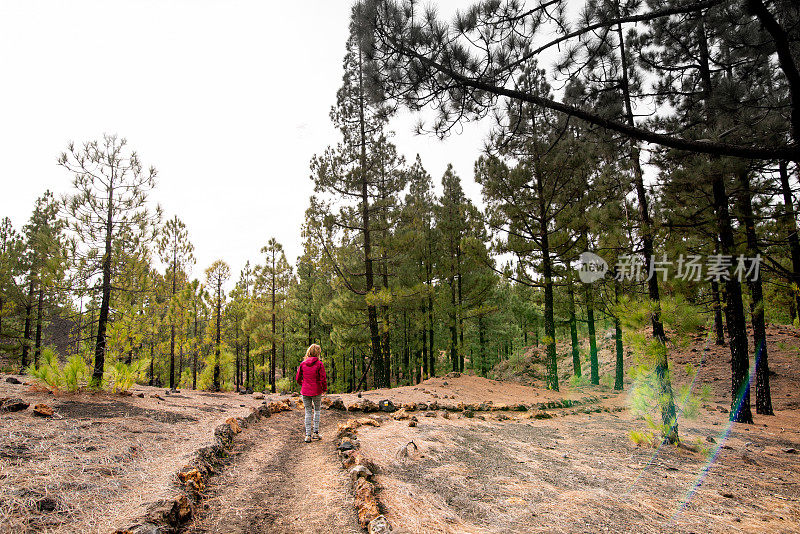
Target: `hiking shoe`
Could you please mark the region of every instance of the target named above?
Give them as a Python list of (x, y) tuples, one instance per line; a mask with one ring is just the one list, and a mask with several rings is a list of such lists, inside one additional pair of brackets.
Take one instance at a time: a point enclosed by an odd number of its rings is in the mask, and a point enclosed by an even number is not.
[(311, 442), (312, 438), (310, 437), (312, 436), (306, 435), (304, 441), (307, 443)]
[(316, 440), (320, 440), (322, 439), (318, 432), (315, 432), (312, 437), (311, 439)]

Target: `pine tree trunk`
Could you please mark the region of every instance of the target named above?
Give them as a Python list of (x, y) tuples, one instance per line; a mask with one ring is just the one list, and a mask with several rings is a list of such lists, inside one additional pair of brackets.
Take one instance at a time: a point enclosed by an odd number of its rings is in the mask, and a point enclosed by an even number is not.
[[(756, 413), (764, 415), (774, 415), (772, 405), (769, 379), (768, 350), (766, 336), (765, 318), (762, 282), (760, 275), (754, 278), (749, 276), (747, 281), (751, 294), (751, 321), (753, 329), (756, 376)], [(742, 224), (745, 228), (747, 247), (747, 254), (749, 258), (756, 258), (759, 254), (758, 238), (756, 232), (751, 200), (752, 196), (749, 175), (747, 169), (743, 169), (738, 175), (740, 192), (739, 199)]]
[(25, 310), (25, 318), (22, 344), (21, 367), (20, 373), (24, 373), (27, 366), (28, 366), (29, 352), (32, 344), (30, 339), (31, 334), (34, 286), (34, 280), (32, 276), (29, 285), (28, 296), (26, 301)]
[(35, 339), (34, 362), (34, 366), (38, 367), (38, 363), (41, 355), (42, 345), (42, 333), (43, 311), (43, 301), (44, 293), (41, 282), (38, 290), (37, 313)]
[(276, 347), (276, 277), (275, 253), (273, 250), (272, 259), (272, 268), (271, 307), (271, 329), (272, 335), (271, 344), (270, 379), (271, 393), (276, 393), (276, 358), (277, 354)]
[[(367, 175), (366, 141), (365, 124), (364, 101), (362, 58), (362, 52), (359, 46), (359, 123), (361, 147), (360, 155), (361, 209), (364, 246), (365, 280), (366, 291), (369, 295), (374, 289), (373, 261), (371, 255), (371, 236), (370, 232), (368, 182)], [(374, 366), (374, 384), (376, 388), (382, 387), (384, 373), (382, 360), (380, 335), (378, 325), (376, 306), (368, 303), (367, 306), (371, 345), (372, 359)]]
[(593, 289), (591, 284), (584, 284), (587, 310), (587, 319), (590, 349), (590, 382), (595, 385), (599, 384), (599, 370), (598, 353), (595, 328), (594, 315)]
[(222, 303), (221, 288), (221, 284), (218, 283), (217, 291), (216, 312), (215, 348), (215, 352), (213, 374), (213, 385), (214, 391), (220, 391), (220, 363), (221, 327), (221, 309)]
[(451, 342), (451, 348), (450, 352), (451, 362), (451, 369), (454, 373), (459, 370), (458, 342), (457, 327), (456, 291), (455, 281), (454, 276), (450, 278), (451, 296), (451, 322), (450, 326)]
[[(730, 420), (736, 422), (752, 424), (752, 416), (750, 408), (750, 388), (748, 343), (740, 283), (733, 277), (728, 269), (728, 279), (725, 283), (726, 299), (725, 313), (728, 332), (730, 337), (732, 398)], [(725, 256), (733, 256), (736, 252), (724, 175), (721, 171), (712, 168), (711, 180), (714, 210), (716, 215), (721, 254)], [(712, 103), (712, 86), (708, 44), (702, 17), (698, 22), (697, 31), (697, 39), (699, 54), (699, 70), (703, 91), (706, 115), (706, 125), (710, 131), (716, 126), (716, 111)], [(718, 157), (711, 156), (711, 167), (718, 165)]]
[[(422, 373), (423, 379), (427, 379), (429, 377), (428, 360), (427, 333), (424, 323), (421, 330), (422, 342)], [(425, 311), (423, 308), (423, 319), (425, 316)]]
[(485, 340), (485, 327), (483, 317), (483, 315), (478, 315), (478, 324), (479, 344), (480, 348), (481, 370), (481, 376), (486, 377), (488, 371), (487, 364), (487, 360)]
[(458, 301), (457, 314), (458, 318), (459, 340), (460, 351), (459, 352), (459, 372), (464, 372), (464, 355), (463, 308), (462, 285), (461, 256), (461, 242), (460, 237), (456, 247), (456, 259), (458, 282), (457, 288), (458, 292)]
[(93, 374), (91, 380), (91, 387), (100, 388), (104, 371), (106, 344), (106, 333), (110, 307), (111, 287), (111, 281), (113, 218), (113, 187), (110, 187), (107, 201), (108, 207), (105, 232), (105, 248), (102, 260), (102, 294), (98, 320), (98, 327), (95, 348), (95, 360)]
[(193, 358), (192, 371), (192, 389), (196, 391), (197, 381), (197, 364), (199, 345), (197, 341), (198, 333), (198, 324), (197, 309), (195, 305), (194, 324), (194, 345), (192, 353)]
[(792, 274), (790, 280), (792, 283), (791, 292), (791, 296), (794, 303), (793, 309), (795, 310), (793, 317), (800, 312), (800, 240), (798, 237), (797, 224), (795, 215), (793, 198), (791, 189), (786, 161), (779, 162), (779, 172), (781, 187), (784, 203), (784, 212), (783, 221), (789, 245), (792, 267)]
[(582, 376), (579, 345), (578, 340), (577, 325), (574, 294), (574, 287), (571, 266), (567, 266), (567, 282), (569, 313), (569, 324), (571, 340), (573, 370), (574, 376), (578, 377)]
[[(740, 283), (729, 274), (730, 278), (725, 282), (726, 296), (727, 300), (725, 309), (727, 326), (730, 338), (731, 362), (731, 392), (732, 398), (731, 402), (730, 421), (752, 424), (752, 416), (750, 408), (750, 388), (748, 343)], [(712, 179), (713, 199), (720, 236), (720, 250), (723, 255), (732, 256), (736, 250), (728, 207), (728, 201), (723, 174), (716, 172)]]
[[(651, 314), (652, 334), (659, 346), (655, 354), (655, 371), (660, 390), (659, 401), (661, 405), (663, 438), (667, 443), (675, 443), (679, 442), (677, 417), (669, 372), (666, 345), (666, 337), (661, 319), (661, 307), (658, 280), (655, 275), (648, 280), (648, 294), (653, 310)], [(643, 264), (645, 271), (649, 273), (654, 250), (652, 226), (641, 165), (639, 148), (635, 140), (630, 139), (630, 159), (634, 173), (634, 184), (636, 189), (642, 241)], [(631, 102), (628, 72), (628, 58), (621, 24), (617, 24), (617, 30), (620, 47), (621, 71), (622, 75), (621, 86), (625, 107), (626, 122), (631, 126), (635, 126)], [(617, 2), (617, 13), (619, 13), (619, 2)]]
[[(615, 371), (615, 381), (614, 390), (623, 390), (624, 370), (624, 352), (622, 340), (622, 332), (620, 318), (615, 313), (614, 318), (615, 336), (616, 362)], [(616, 279), (614, 284), (615, 296), (615, 303), (619, 304), (620, 282)]]
[(724, 346), (725, 342), (724, 337), (724, 329), (722, 315), (722, 309), (720, 295), (719, 285), (716, 280), (712, 280), (711, 283), (712, 307), (714, 311), (715, 344), (719, 346)]
[(248, 332), (245, 348), (245, 385), (246, 389), (252, 389), (252, 378), (250, 372), (250, 367), (251, 363), (250, 356), (250, 336)]

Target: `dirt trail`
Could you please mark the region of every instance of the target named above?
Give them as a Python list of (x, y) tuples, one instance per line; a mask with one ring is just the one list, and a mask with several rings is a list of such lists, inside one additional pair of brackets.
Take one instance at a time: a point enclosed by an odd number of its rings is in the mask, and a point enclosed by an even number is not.
[(246, 430), (238, 438), (230, 461), (220, 475), (211, 479), (205, 504), (191, 523), (184, 529), (184, 533), (314, 533), (319, 532), (360, 533), (353, 507), (346, 474), (338, 464), (334, 453), (336, 426), (345, 417), (335, 412), (323, 411), (320, 430), (321, 442), (303, 443), (302, 409), (275, 415), (258, 423)]

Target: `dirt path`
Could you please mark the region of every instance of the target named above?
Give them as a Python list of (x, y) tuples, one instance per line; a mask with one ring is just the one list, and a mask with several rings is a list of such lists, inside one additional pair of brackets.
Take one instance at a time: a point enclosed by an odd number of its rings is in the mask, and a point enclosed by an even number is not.
[(302, 410), (295, 410), (278, 414), (251, 427), (238, 437), (231, 460), (222, 473), (210, 482), (204, 506), (193, 521), (184, 529), (185, 533), (312, 533), (320, 532), (360, 533), (352, 504), (347, 477), (336, 461), (334, 450), (336, 424), (345, 418), (336, 412), (323, 411), (320, 431), (323, 441), (303, 443)]

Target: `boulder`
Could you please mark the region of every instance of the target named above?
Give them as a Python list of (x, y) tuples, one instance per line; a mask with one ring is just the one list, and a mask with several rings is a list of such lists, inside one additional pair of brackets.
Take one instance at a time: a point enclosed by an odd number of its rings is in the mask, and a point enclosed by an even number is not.
[(397, 408), (392, 401), (388, 399), (379, 400), (378, 404), (380, 411), (390, 413), (397, 411)]
[(368, 527), (368, 534), (386, 534), (392, 531), (392, 527), (386, 517), (381, 515), (369, 522)]
[(252, 395), (255, 400), (264, 400), (265, 398), (265, 396), (264, 395), (259, 393), (259, 394)]
[(0, 405), (0, 412), (14, 412), (26, 410), (29, 406), (29, 403), (21, 399), (17, 398), (11, 398), (4, 401)]
[(373, 401), (364, 398), (361, 402), (361, 409), (366, 413), (376, 412), (380, 411), (379, 405)]
[(461, 375), (461, 373), (459, 372), (450, 372), (445, 375), (448, 378), (459, 378)]
[(421, 411), (425, 411), (429, 408), (428, 407), (427, 403), (421, 402), (417, 402), (416, 405), (417, 410)]
[(432, 401), (428, 403), (428, 410), (437, 410), (439, 409), (439, 405), (437, 401)]
[(407, 412), (411, 412), (416, 411), (417, 407), (416, 403), (412, 403), (411, 402), (407, 403), (403, 403), (401, 408)]
[(18, 385), (22, 383), (21, 381), (16, 378), (12, 376), (6, 378), (6, 382), (11, 384)]
[(346, 409), (344, 404), (341, 398), (335, 397), (330, 399), (330, 403), (328, 407), (328, 409), (334, 410), (345, 411)]
[(34, 406), (33, 413), (35, 416), (44, 417), (49, 417), (53, 416), (54, 412), (53, 408), (45, 404), (38, 404)]
[(410, 417), (408, 413), (407, 413), (405, 409), (402, 409), (398, 411), (391, 417), (395, 420), (404, 420), (409, 418)]
[(241, 428), (238, 421), (233, 417), (229, 417), (225, 422), (226, 424), (230, 426), (234, 434), (237, 434), (241, 432)]
[(342, 440), (337, 448), (340, 451), (354, 450), (359, 447), (359, 443), (357, 439), (347, 437)]
[(355, 483), (357, 479), (362, 477), (367, 478), (371, 477), (373, 474), (369, 469), (361, 465), (357, 465), (349, 470), (349, 475), (352, 481)]
[(354, 503), (357, 510), (359, 523), (362, 528), (367, 528), (370, 522), (381, 515), (375, 495), (374, 485), (365, 478), (358, 478), (356, 482)]

